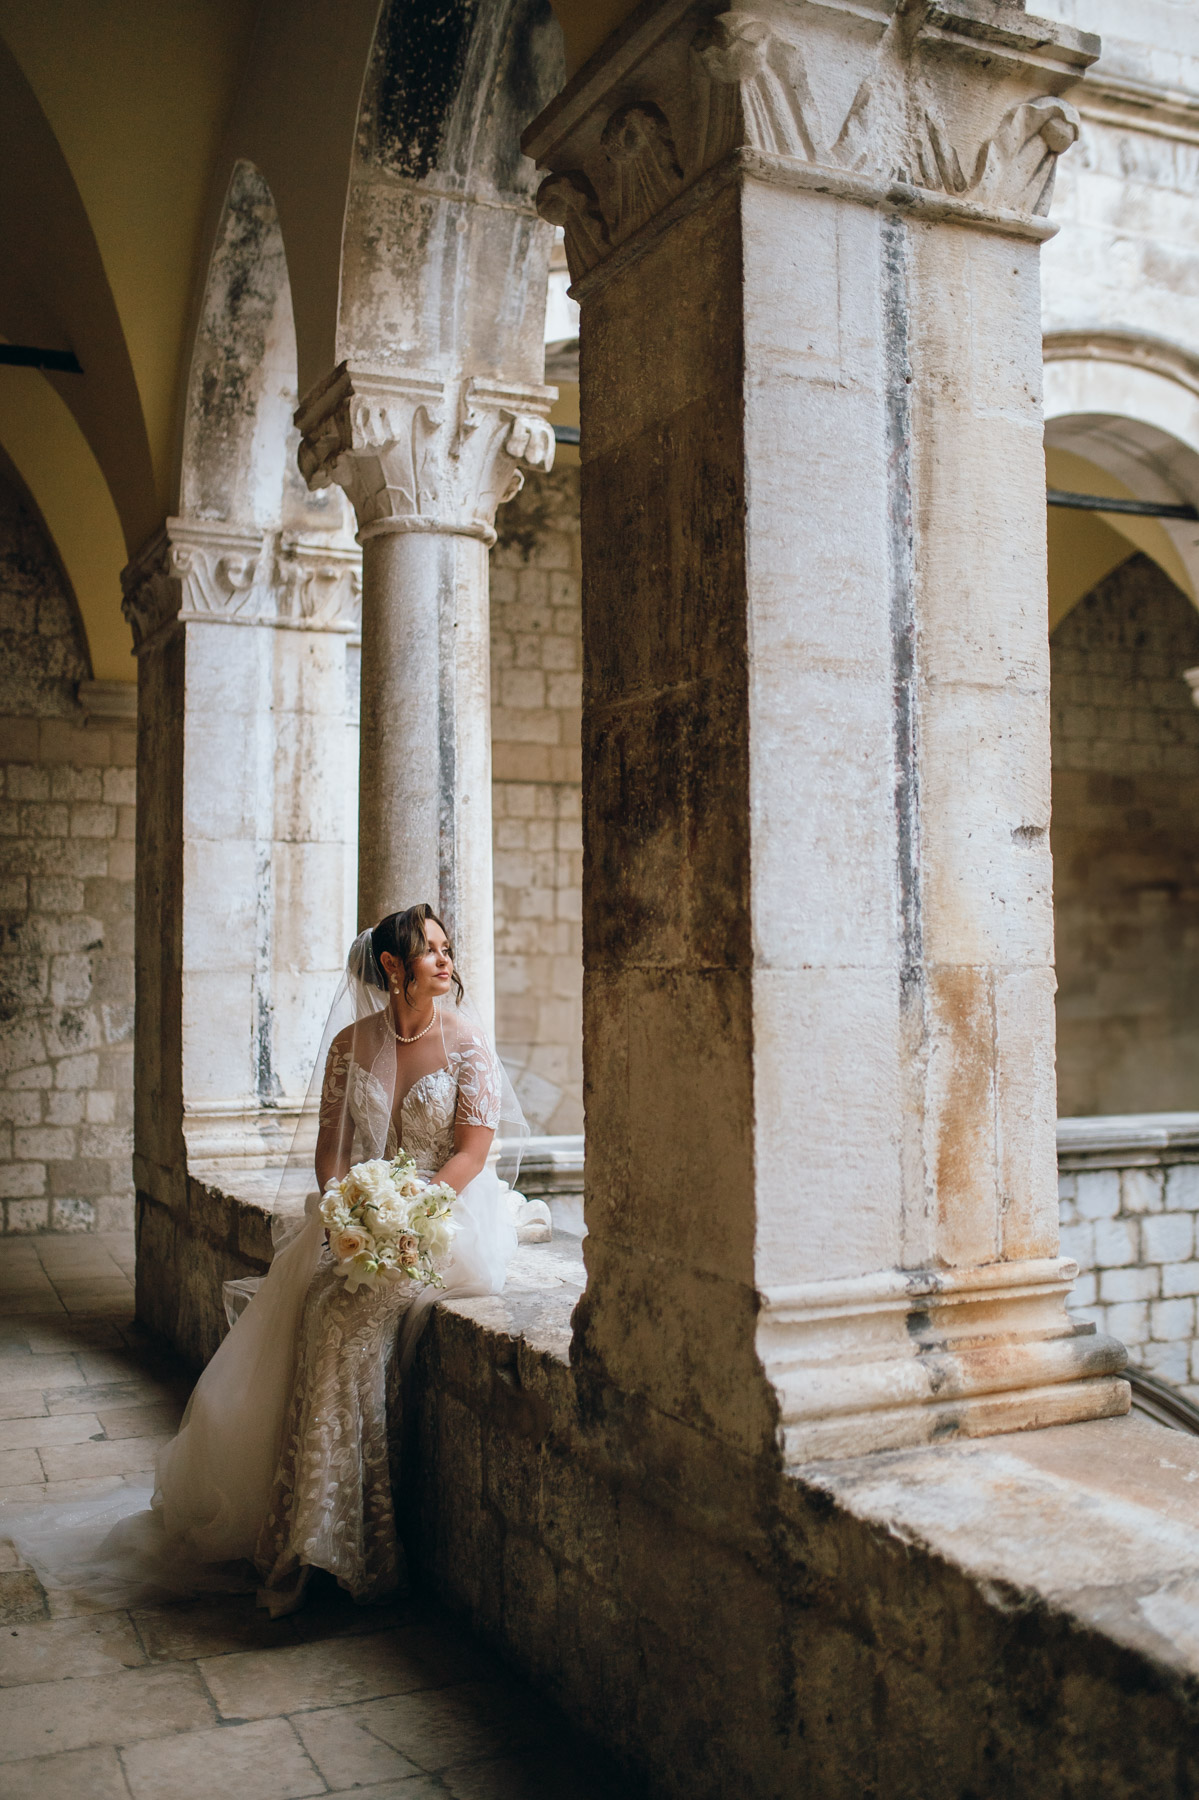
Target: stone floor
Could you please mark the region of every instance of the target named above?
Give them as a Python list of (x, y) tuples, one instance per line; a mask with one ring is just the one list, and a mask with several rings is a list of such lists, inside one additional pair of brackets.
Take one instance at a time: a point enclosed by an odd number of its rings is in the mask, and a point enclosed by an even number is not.
[[(460, 1626), (427, 1600), (357, 1609), (329, 1582), (299, 1616), (272, 1624), (247, 1596), (214, 1597), (163, 1607), (112, 1612), (66, 1590), (45, 1590), (4, 1539), (0, 1511), (0, 1800), (215, 1800), (288, 1800), (298, 1796), (360, 1794), (367, 1800), (614, 1800), (630, 1791), (551, 1709), (478, 1648)], [(126, 1237), (50, 1235), (5, 1241), (0, 1249), (0, 1501), (26, 1502), (106, 1492), (148, 1474), (159, 1446), (175, 1427), (190, 1384), (185, 1372), (142, 1342), (132, 1320), (132, 1241)]]

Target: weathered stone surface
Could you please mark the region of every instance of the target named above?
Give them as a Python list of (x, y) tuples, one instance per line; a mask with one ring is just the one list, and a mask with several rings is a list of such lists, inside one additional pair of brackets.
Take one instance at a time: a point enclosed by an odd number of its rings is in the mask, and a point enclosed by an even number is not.
[(302, 399), (300, 468), (312, 487), (342, 486), (355, 510), (364, 557), (358, 909), (360, 925), (423, 900), (437, 907), (455, 941), (461, 970), (484, 1020), (494, 1019), (493, 910), (487, 546), (494, 541), (495, 509), (518, 490), (524, 473), (552, 467), (554, 439), (545, 419), (554, 391), (542, 385), (544, 297), (551, 235), (533, 208), (530, 167), (515, 152), (513, 113), (527, 96), (548, 97), (561, 70), (552, 41), (526, 0), (507, 0), (461, 22), (460, 53), (486, 82), (490, 103), (479, 114), (471, 87), (433, 81), (418, 100), (393, 74), (407, 54), (408, 35), (386, 19), (376, 41), (351, 179), (344, 239), (336, 369)]
[(272, 1257), (270, 1218), (278, 1172), (245, 1170), (238, 1176), (199, 1162), (179, 1183), (179, 1200), (159, 1182), (155, 1193), (139, 1187), (137, 1198), (137, 1314), (142, 1323), (167, 1340), (192, 1368), (199, 1370), (208, 1362), (229, 1327), (221, 1291), (224, 1281), (266, 1273)]
[[(954, 32), (940, 15), (759, 17), (680, 2), (642, 10), (525, 134), (545, 174), (542, 211), (563, 229), (581, 311), (585, 1038), (589, 1146), (587, 1292), (575, 1320), (579, 1369), (745, 1450), (777, 1444), (794, 1460), (930, 1438), (1122, 1410), (1119, 1346), (1072, 1328), (1062, 1305), (1074, 1268), (1056, 1257), (1048, 702), (1037, 261), (1056, 159), (1077, 137), (1077, 113), (1057, 96), (1096, 55), (1093, 41), (1009, 10)], [(996, 518), (1018, 551), (995, 555)]]
[(76, 696), (91, 685), (82, 628), (43, 531), (10, 487), (0, 481), (0, 707), (18, 715), (0, 719), (0, 1203), (5, 1232), (114, 1229), (132, 1219), (133, 1017), (133, 880), (126, 861), (134, 818), (134, 723), (127, 711), (92, 717)]
[(671, 1794), (934, 1800), (1079, 1791), (1166, 1798), (1195, 1784), (1196, 1678), (1199, 1674), (1199, 1541), (1192, 1492), (1199, 1475), (1199, 1443), (1141, 1420), (1116, 1420), (809, 1466), (791, 1475), (569, 1370), (569, 1314), (583, 1274), (563, 1242), (523, 1253), (504, 1298), (435, 1308), (416, 1366), (417, 1449), (411, 1521), (419, 1558), (442, 1592), (577, 1719)]

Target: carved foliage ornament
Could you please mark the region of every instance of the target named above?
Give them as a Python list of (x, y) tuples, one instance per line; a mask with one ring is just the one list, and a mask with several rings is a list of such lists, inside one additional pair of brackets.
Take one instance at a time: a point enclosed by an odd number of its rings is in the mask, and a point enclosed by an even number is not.
[(554, 433), (537, 407), (548, 408), (551, 391), (518, 389), (477, 377), (458, 384), (456, 406), (452, 404), (454, 388), (433, 378), (356, 376), (344, 368), (295, 415), (302, 434), (299, 467), (312, 488), (340, 484), (353, 505), (362, 537), (383, 531), (424, 529), (466, 534), (493, 541), (496, 507), (514, 496), (524, 481), (520, 464), (549, 471), (554, 461)]
[(172, 518), (147, 548), (123, 573), (123, 610), (138, 648), (175, 620), (264, 624), (293, 623), (311, 628), (353, 631), (360, 620), (360, 554), (350, 546), (302, 541), (280, 533), (243, 533), (219, 522)]
[(1050, 96), (1019, 101), (1008, 108), (997, 129), (980, 143), (968, 121), (952, 128), (941, 115), (939, 93), (946, 84), (927, 75), (921, 61), (922, 29), (929, 11), (928, 0), (899, 5), (877, 39), (847, 111), (828, 117), (829, 99), (817, 100), (817, 71), (830, 52), (828, 35), (812, 30), (802, 44), (787, 36), (778, 19), (747, 11), (725, 11), (693, 34), (666, 92), (623, 104), (610, 115), (583, 167), (552, 173), (538, 190), (538, 209), (549, 222), (563, 227), (572, 278), (577, 280), (656, 214), (686, 185), (742, 147), (870, 178), (879, 184), (901, 183), (974, 201), (989, 210), (1043, 216), (1049, 209), (1057, 158), (1077, 140), (1080, 117), (1068, 103)]

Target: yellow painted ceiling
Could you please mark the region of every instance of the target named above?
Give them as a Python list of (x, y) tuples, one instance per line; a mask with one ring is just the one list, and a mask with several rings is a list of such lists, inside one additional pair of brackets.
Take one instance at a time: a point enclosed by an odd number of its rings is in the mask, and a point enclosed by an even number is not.
[(51, 531), (80, 605), (96, 678), (132, 679), (128, 631), (120, 614), (120, 571), (174, 509), (192, 334), (224, 192), (238, 156), (256, 161), (271, 182), (287, 228), (304, 377), (311, 383), (334, 361), (341, 233), (360, 88), (380, 0), (338, 0), (331, 42), (329, 0), (20, 0), (0, 0), (0, 340), (76, 352), (83, 375), (4, 371), (0, 386), (0, 441)]
[[(1175, 545), (1160, 522), (1151, 518), (1048, 508), (1049, 630), (1053, 630), (1075, 605), (1102, 578), (1138, 549), (1153, 559), (1194, 604), (1196, 596)], [(1132, 491), (1096, 464), (1074, 453), (1052, 448), (1046, 451), (1047, 485), (1065, 491), (1100, 495), (1112, 498), (1136, 498)]]
[(93, 675), (97, 680), (134, 681), (130, 632), (119, 610), (121, 568), (127, 559), (123, 532), (108, 484), (75, 418), (53, 387), (34, 370), (0, 366), (0, 417), (4, 447), (37, 504), (75, 594), (87, 637)]
[(250, 0), (130, 0), (98, 5), (95, 0), (0, 0), (0, 33), (32, 89), (63, 155), (87, 215), (123, 329), (148, 439), (155, 509), (136, 523), (144, 537), (169, 509), (177, 396), (190, 301), (201, 251), (198, 241), (215, 152), (246, 60), (256, 9)]

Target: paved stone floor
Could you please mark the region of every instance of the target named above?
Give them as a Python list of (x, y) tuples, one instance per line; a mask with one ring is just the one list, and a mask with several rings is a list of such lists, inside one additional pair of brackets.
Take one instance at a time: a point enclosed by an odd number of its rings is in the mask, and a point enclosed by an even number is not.
[[(357, 1608), (329, 1582), (299, 1616), (272, 1623), (249, 1596), (213, 1597), (162, 1607), (113, 1612), (66, 1590), (45, 1590), (4, 1539), (0, 1512), (0, 1800), (288, 1800), (298, 1796), (360, 1794), (368, 1800), (613, 1800), (630, 1792), (549, 1708), (477, 1647), (461, 1627), (425, 1599), (383, 1608)], [(132, 1241), (127, 1237), (49, 1235), (0, 1240), (0, 1500), (21, 1502), (105, 1492), (148, 1474), (160, 1443), (174, 1430), (190, 1385), (186, 1374), (142, 1342), (132, 1320)]]

